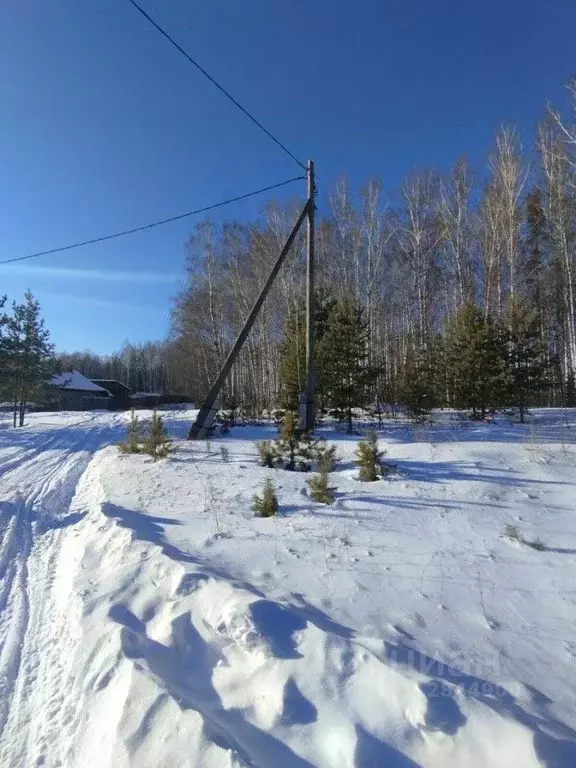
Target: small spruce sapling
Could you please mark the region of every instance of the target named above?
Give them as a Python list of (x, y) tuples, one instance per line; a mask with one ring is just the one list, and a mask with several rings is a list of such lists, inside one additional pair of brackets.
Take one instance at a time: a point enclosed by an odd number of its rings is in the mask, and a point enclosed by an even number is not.
[(229, 427), (227, 428), (234, 426), (237, 420), (239, 412), (239, 407), (237, 399), (233, 396), (230, 396), (226, 401), (224, 410), (221, 414), (222, 421)]
[(382, 460), (386, 452), (379, 450), (377, 433), (373, 431), (368, 431), (366, 438), (358, 443), (355, 453), (359, 470), (359, 480), (366, 482), (370, 482), (378, 480), (383, 474)]
[(121, 453), (128, 454), (140, 453), (141, 449), (142, 436), (141, 429), (141, 425), (138, 418), (132, 409), (130, 423), (129, 423), (127, 439), (119, 444), (119, 449)]
[(334, 495), (335, 487), (329, 486), (329, 478), (328, 473), (323, 471), (320, 474), (311, 476), (306, 482), (309, 488), (310, 496), (316, 501), (323, 504), (331, 504), (334, 500)]
[(273, 446), (276, 464), (284, 464), (285, 469), (291, 471), (299, 470), (307, 472), (310, 468), (313, 451), (313, 446), (309, 432), (300, 429), (297, 425), (297, 418), (294, 412), (286, 411), (282, 424), (279, 436)]
[(278, 512), (279, 506), (278, 502), (271, 479), (267, 478), (263, 486), (262, 496), (255, 494), (253, 498), (253, 503), (252, 508), (256, 517), (270, 517), (274, 515)]
[(268, 440), (264, 440), (256, 443), (256, 445), (259, 457), (259, 462), (262, 467), (273, 468), (276, 462), (276, 454), (273, 447), (272, 442)]
[(162, 419), (155, 410), (149, 426), (149, 432), (145, 440), (143, 450), (153, 457), (154, 461), (160, 458), (166, 458), (172, 449), (171, 441), (164, 429)]
[(318, 471), (321, 473), (331, 473), (336, 467), (338, 459), (336, 455), (336, 446), (334, 445), (328, 447), (321, 443), (313, 450), (313, 456), (317, 463)]

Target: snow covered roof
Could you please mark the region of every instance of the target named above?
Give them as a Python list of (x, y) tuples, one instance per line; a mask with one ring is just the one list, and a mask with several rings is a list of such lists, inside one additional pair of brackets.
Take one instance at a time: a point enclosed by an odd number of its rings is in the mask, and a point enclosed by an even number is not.
[(60, 389), (97, 392), (103, 393), (111, 395), (106, 389), (94, 383), (74, 369), (73, 371), (59, 374), (53, 376), (50, 381), (51, 385), (58, 387)]
[(117, 384), (127, 390), (130, 390), (130, 387), (126, 384), (117, 379), (104, 379), (94, 378), (90, 381), (97, 384)]

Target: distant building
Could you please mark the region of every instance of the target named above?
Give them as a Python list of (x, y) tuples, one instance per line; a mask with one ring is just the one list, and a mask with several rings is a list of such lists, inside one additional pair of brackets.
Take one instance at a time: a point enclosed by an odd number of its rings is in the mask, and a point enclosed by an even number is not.
[(192, 398), (182, 395), (166, 394), (146, 392), (137, 392), (130, 397), (131, 407), (137, 409), (144, 409), (167, 408), (171, 406), (176, 406), (181, 407), (185, 405), (190, 405), (190, 407), (194, 407)]
[(74, 371), (57, 374), (51, 378), (50, 384), (53, 388), (54, 394), (53, 402), (49, 404), (61, 410), (85, 410), (110, 409), (113, 399), (111, 393), (105, 388), (93, 382), (74, 369)]
[(117, 380), (93, 379), (91, 381), (95, 384), (107, 390), (112, 396), (112, 401), (109, 405), (116, 410), (124, 410), (132, 407), (131, 398), (131, 389), (125, 384)]
[(145, 409), (150, 408), (155, 408), (162, 404), (164, 400), (164, 396), (159, 393), (141, 392), (135, 392), (131, 397), (131, 406), (135, 408), (141, 408)]

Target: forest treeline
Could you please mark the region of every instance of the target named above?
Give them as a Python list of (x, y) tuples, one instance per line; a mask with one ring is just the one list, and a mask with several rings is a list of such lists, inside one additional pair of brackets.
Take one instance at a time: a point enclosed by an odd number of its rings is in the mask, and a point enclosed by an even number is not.
[[(523, 150), (514, 128), (499, 128), (486, 169), (475, 173), (465, 158), (458, 159), (446, 175), (427, 169), (411, 172), (398, 192), (387, 193), (381, 180), (373, 179), (353, 190), (344, 178), (334, 184), (318, 211), (316, 237), (319, 335), (328, 334), (319, 352), (319, 382), (340, 377), (341, 389), (355, 375), (363, 402), (417, 402), (476, 408), (465, 390), (468, 385), (488, 391), (488, 402), (477, 403), (480, 415), (486, 408), (520, 404), (574, 404), (576, 353), (576, 126), (551, 110), (537, 130), (536, 147)], [(294, 222), (303, 201), (284, 204), (269, 203), (258, 221), (245, 223), (202, 221), (187, 243), (186, 285), (174, 301), (169, 339), (159, 344), (126, 345), (120, 353), (104, 358), (88, 354), (62, 356), (64, 362), (90, 376), (122, 378), (135, 390), (167, 390), (201, 400), (221, 365)], [(293, 402), (295, 391), (303, 387), (303, 318), (305, 241), (301, 235), (270, 294), (231, 375), (224, 398), (253, 413)], [(334, 324), (337, 313), (344, 324), (357, 322), (358, 337), (353, 350), (341, 346), (343, 335)], [(339, 355), (356, 356), (352, 372), (338, 369)], [(327, 407), (339, 399), (324, 388)], [(496, 382), (490, 383), (484, 374), (493, 368)], [(570, 92), (576, 109), (576, 87), (573, 83)], [(466, 359), (467, 375), (458, 367)]]

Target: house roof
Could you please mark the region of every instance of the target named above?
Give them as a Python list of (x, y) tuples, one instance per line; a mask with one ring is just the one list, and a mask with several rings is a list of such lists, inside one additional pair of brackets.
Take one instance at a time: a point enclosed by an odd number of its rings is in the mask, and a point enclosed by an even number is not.
[(118, 385), (123, 388), (130, 392), (130, 388), (124, 383), (118, 380), (114, 379), (91, 379), (92, 382), (98, 385), (102, 385), (106, 386), (112, 384)]
[(52, 377), (50, 381), (51, 385), (61, 389), (80, 391), (97, 392), (110, 396), (110, 393), (104, 388), (94, 383), (74, 369), (73, 371), (57, 374)]

